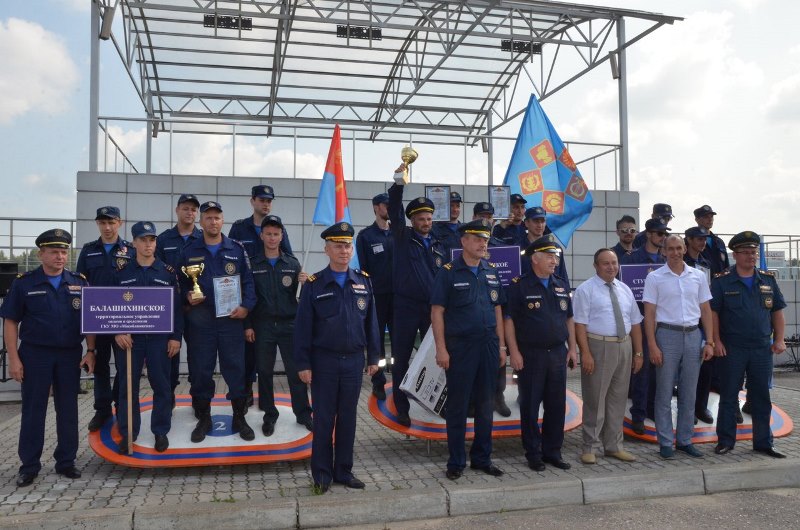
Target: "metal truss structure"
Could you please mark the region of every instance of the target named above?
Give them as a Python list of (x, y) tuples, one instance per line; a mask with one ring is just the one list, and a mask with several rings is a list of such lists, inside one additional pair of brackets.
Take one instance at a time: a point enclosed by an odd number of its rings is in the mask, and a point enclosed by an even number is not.
[[(96, 18), (122, 16), (124, 35), (111, 35), (154, 130), (164, 130), (167, 119), (197, 120), (196, 131), (214, 132), (214, 122), (262, 124), (265, 136), (320, 136), (319, 126), (338, 123), (354, 130), (360, 139), (399, 141), (414, 135), (415, 141), (475, 145), (523, 112), (532, 89), (542, 101), (610, 59), (620, 75), (620, 117), (624, 128), (624, 49), (654, 31), (681, 18), (645, 12), (548, 1), (512, 0), (96, 0)], [(629, 39), (625, 37), (625, 18), (644, 21), (643, 29)], [(567, 54), (577, 54), (568, 63), (563, 60)]]

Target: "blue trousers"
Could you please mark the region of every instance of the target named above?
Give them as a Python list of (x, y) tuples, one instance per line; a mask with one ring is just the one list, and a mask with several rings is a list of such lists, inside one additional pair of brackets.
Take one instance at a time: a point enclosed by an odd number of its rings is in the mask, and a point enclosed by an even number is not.
[[(140, 431), (141, 421), (139, 397), (141, 375), (144, 364), (147, 363), (147, 374), (153, 393), (153, 406), (151, 414), (151, 432), (156, 435), (165, 435), (170, 431), (172, 410), (170, 377), (172, 361), (168, 356), (167, 349), (168, 335), (142, 334), (133, 334), (132, 361), (132, 399), (133, 439), (137, 437)], [(117, 401), (119, 405), (117, 419), (120, 432), (124, 437), (130, 433), (127, 422), (127, 354), (123, 353), (118, 368), (120, 393)]]
[(293, 358), (293, 343), (294, 323), (293, 319), (263, 319), (255, 324), (255, 354), (258, 378), (258, 406), (264, 413), (264, 422), (275, 423), (279, 417), (279, 413), (274, 401), (274, 367), (279, 347), (289, 385), (292, 408), (298, 423), (310, 418), (312, 411), (308, 398), (308, 386), (300, 380)]
[(186, 325), (187, 343), (192, 352), (188, 355), (191, 383), (190, 392), (194, 401), (208, 402), (213, 398), (215, 390), (213, 375), (218, 358), (221, 373), (228, 387), (227, 399), (232, 400), (245, 397), (245, 380), (244, 329), (242, 320), (227, 318), (215, 318), (214, 314), (202, 304), (191, 309), (186, 315)]
[[(679, 446), (691, 445), (694, 426), (696, 387), (702, 359), (701, 343), (702, 338), (700, 329), (687, 333), (659, 327), (656, 331), (656, 341), (662, 352), (663, 362), (661, 367), (655, 367), (656, 379), (655, 416), (658, 441), (661, 446), (672, 446), (674, 439)], [(678, 387), (678, 411), (676, 431), (673, 435), (672, 408), (672, 393), (676, 378)]]
[(95, 367), (93, 372), (94, 380), (94, 409), (99, 412), (102, 412), (110, 416), (112, 412), (112, 403), (118, 395), (118, 376), (115, 375), (112, 382), (110, 368), (110, 362), (113, 357), (115, 365), (118, 368), (122, 362), (120, 355), (124, 352), (116, 345), (113, 335), (97, 335), (96, 340), (96, 347)]
[(410, 409), (408, 398), (400, 389), (400, 385), (408, 370), (411, 355), (417, 333), (418, 331), (422, 339), (430, 327), (430, 305), (425, 302), (416, 301), (405, 297), (394, 295), (394, 321), (392, 333), (392, 355), (394, 362), (392, 370), (392, 394), (398, 414), (408, 414)]
[(18, 451), (21, 462), (19, 473), (38, 473), (41, 469), (41, 457), (44, 445), (45, 423), (51, 385), (53, 390), (56, 416), (57, 444), (54, 452), (56, 471), (64, 470), (74, 466), (78, 445), (78, 411), (77, 398), (79, 387), (82, 348), (49, 348), (27, 345), (23, 342), (19, 348), (19, 353), (24, 369), (24, 378), (21, 386), (22, 402), (22, 409)]
[[(524, 365), (522, 370), (518, 372), (518, 380), (522, 444), (525, 451), (526, 458), (530, 463), (542, 461), (542, 457), (561, 459), (561, 449), (564, 437), (566, 391), (566, 345), (562, 344), (550, 349), (535, 349), (525, 345), (520, 345)], [(541, 404), (545, 407), (541, 432), (538, 423), (538, 413)]]
[(719, 443), (733, 448), (736, 441), (736, 430), (735, 409), (738, 405), (738, 396), (743, 376), (747, 375), (747, 397), (751, 404), (751, 414), (753, 422), (753, 449), (766, 449), (773, 446), (773, 438), (770, 425), (772, 407), (769, 390), (769, 385), (773, 364), (772, 354), (769, 346), (757, 348), (742, 348), (726, 342), (727, 355), (717, 359), (720, 381), (720, 400), (717, 421), (717, 434)]
[(331, 481), (346, 482), (352, 478), (353, 452), (356, 428), (357, 408), (365, 362), (363, 354), (336, 355), (324, 354), (311, 355), (312, 373), (311, 391), (314, 408), (313, 434), (311, 464), (312, 476), (315, 484), (328, 485)]
[[(374, 294), (375, 305), (380, 336), (381, 350), (381, 357), (385, 359), (385, 332), (388, 325), (390, 340), (392, 344), (393, 316), (393, 297), (392, 293), (383, 293), (381, 294)], [(371, 381), (373, 385), (383, 387), (386, 383), (386, 378), (384, 369), (380, 368), (372, 377)], [(393, 350), (392, 355), (395, 355)]]
[(447, 385), (447, 399), (446, 420), (447, 442), (449, 453), (447, 468), (453, 470), (463, 470), (466, 466), (465, 436), (468, 404), (473, 393), (475, 409), (474, 426), (474, 437), (470, 452), (470, 461), (473, 466), (484, 467), (491, 464), (494, 397), (497, 369), (499, 362), (499, 340), (493, 332), (490, 336), (465, 338), (447, 337), (446, 344), (450, 357), (450, 368), (446, 371)]

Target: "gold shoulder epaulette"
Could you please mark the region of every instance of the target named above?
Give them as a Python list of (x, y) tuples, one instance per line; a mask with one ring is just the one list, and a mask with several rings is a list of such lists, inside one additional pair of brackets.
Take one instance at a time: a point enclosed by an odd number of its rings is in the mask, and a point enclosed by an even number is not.
[(16, 278), (20, 278), (23, 277), (24, 273), (18, 273), (16, 276)]
[(758, 269), (759, 274), (761, 274), (774, 277), (775, 275), (773, 271)]
[(164, 264), (167, 271), (171, 273), (176, 273), (175, 269), (170, 265), (165, 263), (166, 264)]
[(730, 270), (728, 269), (714, 275), (714, 278), (717, 278), (725, 276), (729, 274), (730, 272)]
[(313, 274), (309, 276), (308, 277), (306, 281), (308, 282), (312, 282), (316, 280), (318, 278)]
[(452, 263), (448, 263), (443, 266), (443, 267), (448, 270), (451, 270), (452, 268)]
[(512, 283), (518, 283), (520, 281), (520, 277), (518, 276), (512, 279)]
[(360, 274), (366, 277), (369, 277), (369, 274), (365, 271), (358, 269), (356, 269), (356, 273)]

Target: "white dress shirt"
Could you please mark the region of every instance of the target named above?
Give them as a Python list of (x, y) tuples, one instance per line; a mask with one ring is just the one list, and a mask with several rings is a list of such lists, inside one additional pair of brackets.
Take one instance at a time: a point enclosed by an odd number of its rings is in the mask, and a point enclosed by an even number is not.
[[(610, 295), (610, 290), (603, 279), (596, 275), (581, 284), (573, 294), (573, 304), (574, 322), (586, 325), (589, 333), (612, 337), (617, 336), (617, 327)], [(626, 334), (630, 334), (631, 326), (640, 323), (643, 319), (636, 303), (632, 292), (628, 286), (614, 278), (612, 284), (620, 306)]]
[(656, 308), (656, 322), (680, 326), (691, 326), (698, 325), (701, 316), (700, 305), (712, 299), (705, 274), (697, 269), (684, 264), (684, 270), (680, 275), (676, 274), (666, 265), (652, 272), (646, 277), (643, 295), (643, 302), (655, 304)]

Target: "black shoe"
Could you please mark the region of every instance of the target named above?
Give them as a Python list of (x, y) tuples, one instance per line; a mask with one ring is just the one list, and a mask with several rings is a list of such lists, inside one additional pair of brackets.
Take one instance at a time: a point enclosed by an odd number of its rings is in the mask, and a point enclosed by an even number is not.
[(124, 436), (123, 436), (119, 443), (118, 448), (118, 454), (124, 455), (128, 455), (129, 454), (128, 449), (128, 438)]
[(496, 399), (494, 405), (494, 409), (500, 416), (504, 417), (508, 417), (512, 414), (504, 399)]
[(269, 437), (273, 434), (275, 429), (275, 425), (273, 422), (265, 421), (262, 425), (262, 432), (264, 436)]
[(26, 487), (31, 485), (34, 480), (38, 475), (38, 473), (26, 473), (20, 472), (17, 477), (16, 482), (16, 487)]
[(397, 417), (397, 423), (405, 427), (410, 427), (411, 425), (411, 420), (409, 415), (400, 413)]
[(208, 433), (212, 429), (212, 424), (209, 411), (207, 410), (201, 413), (196, 426), (191, 434), (191, 441), (194, 443), (199, 443), (203, 441)]
[(555, 467), (563, 470), (567, 470), (571, 468), (571, 465), (560, 458), (542, 457), (542, 461)]
[(632, 421), (631, 428), (634, 433), (638, 435), (643, 435), (645, 432), (645, 425), (643, 421)]
[(349, 479), (345, 481), (333, 481), (336, 483), (344, 485), (349, 488), (354, 489), (364, 489), (365, 485), (363, 481), (353, 476)]
[(735, 408), (735, 413), (736, 423), (739, 424), (743, 424), (744, 420), (743, 417), (742, 412), (737, 405)]
[(752, 407), (751, 402), (747, 401), (745, 401), (741, 408), (741, 412), (750, 415), (752, 414)]
[(707, 424), (712, 424), (714, 420), (714, 419), (709, 410), (707, 409), (700, 413), (696, 414), (696, 419), (703, 422)]
[(93, 417), (90, 421), (88, 425), (88, 430), (91, 432), (95, 432), (101, 429), (105, 424), (111, 417), (111, 413), (105, 412), (97, 411)]
[(169, 441), (167, 435), (155, 435), (155, 443), (154, 448), (157, 452), (161, 453), (165, 451), (169, 446)]
[(254, 441), (255, 435), (253, 430), (246, 421), (246, 416), (248, 408), (247, 402), (247, 398), (237, 398), (232, 401), (233, 418), (231, 424), (232, 428), (232, 432), (239, 434), (240, 438), (246, 441)]
[(541, 472), (545, 470), (545, 465), (542, 461), (538, 460), (536, 461), (528, 462), (528, 467), (533, 470), (539, 472)]
[(330, 484), (319, 484), (315, 483), (313, 487), (315, 493), (320, 495), (326, 493), (330, 488)]
[(719, 443), (715, 446), (714, 451), (714, 453), (718, 455), (724, 455), (732, 451), (733, 447), (725, 445), (721, 443)]
[(471, 465), (470, 467), (471, 469), (481, 471), (489, 475), (497, 477), (501, 476), (505, 473), (493, 464), (490, 464), (486, 466), (477, 466)]
[(761, 449), (754, 449), (754, 452), (760, 453), (769, 456), (773, 458), (781, 459), (786, 458), (786, 455), (778, 452), (772, 447)]
[(81, 472), (74, 466), (73, 466), (60, 470), (56, 470), (57, 474), (65, 477), (71, 479), (76, 479), (81, 478)]
[(448, 468), (446, 472), (446, 476), (449, 480), (453, 480), (454, 481), (462, 477), (462, 472), (461, 470), (451, 469)]
[(384, 387), (379, 385), (374, 385), (372, 390), (372, 394), (380, 401), (384, 401), (386, 399), (386, 395)]
[(313, 432), (313, 419), (310, 417), (303, 420), (297, 420), (299, 424), (304, 426), (308, 431)]

